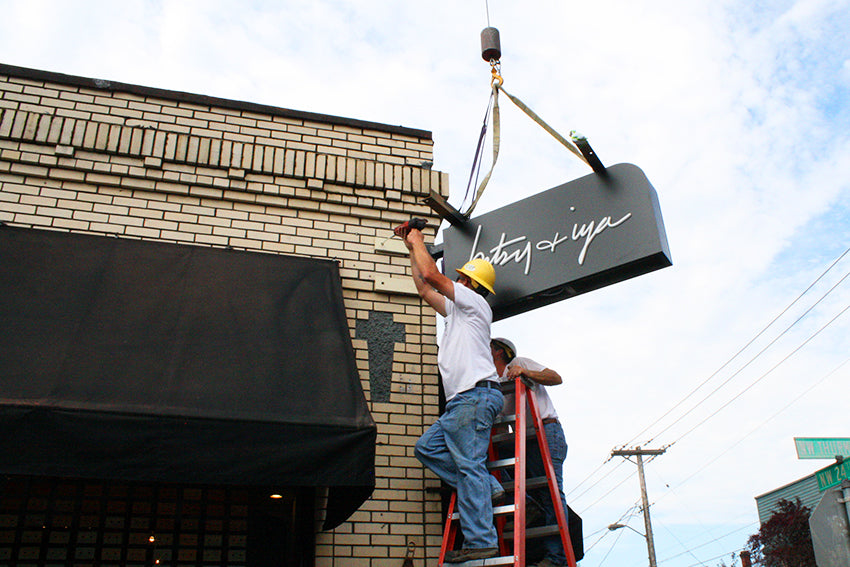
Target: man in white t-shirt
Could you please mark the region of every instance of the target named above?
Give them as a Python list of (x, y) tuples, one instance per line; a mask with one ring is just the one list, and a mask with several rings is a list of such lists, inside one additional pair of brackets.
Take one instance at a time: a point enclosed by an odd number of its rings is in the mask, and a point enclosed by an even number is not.
[(484, 297), (488, 293), (494, 293), (495, 273), (491, 264), (484, 259), (474, 259), (459, 268), (457, 281), (453, 281), (440, 272), (425, 245), (421, 231), (403, 225), (394, 232), (403, 239), (410, 255), (413, 278), (419, 295), (446, 320), (445, 330), (439, 346), (438, 363), (447, 402), (445, 412), (429, 427), (416, 444), (415, 455), (421, 462), (457, 491), (457, 504), (464, 541), (463, 549), (447, 551), (444, 562), (452, 563), (498, 556), (497, 534), (493, 522), (493, 498), (499, 498), (505, 491), (487, 469), (486, 464), (492, 424), (504, 405), (504, 398), (498, 386), (498, 378), (489, 349), (492, 312)]
[[(567, 445), (563, 429), (551, 399), (546, 390), (546, 386), (554, 386), (562, 383), (562, 378), (557, 372), (542, 365), (529, 358), (517, 357), (515, 345), (507, 339), (494, 337), (491, 341), (491, 354), (501, 381), (511, 381), (521, 376), (534, 392), (538, 411), (542, 421), (564, 512), (567, 513), (566, 499), (563, 490), (563, 466), (567, 452)], [(543, 538), (545, 556), (535, 567), (557, 567), (566, 566), (567, 562), (560, 535)], [(545, 525), (557, 525), (557, 519), (548, 488), (529, 491), (529, 496), (543, 509)], [(531, 478), (545, 476), (545, 470), (540, 451), (537, 443), (528, 443), (527, 448), (526, 476)], [(504, 413), (512, 416), (515, 411), (515, 396), (511, 394), (506, 397)]]

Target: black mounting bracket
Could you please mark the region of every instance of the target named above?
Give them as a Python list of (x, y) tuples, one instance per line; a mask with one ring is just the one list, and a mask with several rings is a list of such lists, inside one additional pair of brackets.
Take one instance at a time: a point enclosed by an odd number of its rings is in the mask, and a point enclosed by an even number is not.
[(439, 194), (431, 190), (428, 197), (424, 198), (424, 202), (430, 206), (432, 210), (436, 212), (439, 216), (454, 226), (461, 227), (466, 223), (467, 219), (456, 209), (452, 206)]
[(586, 137), (578, 135), (572, 136), (573, 141), (595, 173), (602, 175), (606, 174), (605, 168), (590, 145)]

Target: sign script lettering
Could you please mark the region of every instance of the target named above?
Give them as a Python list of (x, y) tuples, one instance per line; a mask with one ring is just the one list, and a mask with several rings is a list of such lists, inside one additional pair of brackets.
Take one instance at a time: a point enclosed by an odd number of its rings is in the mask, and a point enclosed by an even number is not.
[(489, 256), (478, 249), (482, 227), (478, 226), (469, 259), (480, 258), (486, 259), (495, 266), (503, 266), (512, 260), (524, 265), (524, 275), (528, 275), (531, 269), (532, 263), (533, 249), (554, 253), (558, 245), (566, 241), (584, 241), (576, 260), (579, 265), (583, 265), (590, 246), (594, 239), (608, 228), (616, 228), (626, 221), (631, 217), (631, 213), (627, 213), (616, 221), (612, 221), (610, 216), (604, 216), (597, 224), (594, 220), (580, 225), (574, 223), (571, 233), (561, 236), (560, 232), (555, 232), (551, 240), (540, 240), (533, 244), (525, 234), (508, 240), (505, 232), (501, 233), (498, 244), (489, 250)]

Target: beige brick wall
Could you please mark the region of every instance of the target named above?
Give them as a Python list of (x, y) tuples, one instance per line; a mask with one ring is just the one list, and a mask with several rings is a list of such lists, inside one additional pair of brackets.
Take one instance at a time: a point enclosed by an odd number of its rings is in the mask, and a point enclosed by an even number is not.
[[(362, 383), (379, 430), (376, 463), (377, 485), (372, 498), (342, 527), (317, 535), (317, 565), (398, 567), (412, 544), (416, 558), (436, 557), (441, 539), (439, 497), (424, 490), (439, 484), (415, 459), (412, 446), (425, 427), (437, 417), (436, 319), (411, 291), (407, 260), (397, 241), (385, 242), (392, 226), (414, 215), (438, 220), (421, 199), (433, 190), (448, 196), (448, 175), (428, 168), (433, 159), (431, 133), (273, 108), (0, 66), (0, 220), (10, 225), (333, 259), (340, 262), (345, 304)], [(405, 325), (406, 342), (395, 346), (390, 402), (370, 402), (367, 343), (355, 337), (356, 321), (368, 317), (370, 310), (391, 313), (395, 322)]]

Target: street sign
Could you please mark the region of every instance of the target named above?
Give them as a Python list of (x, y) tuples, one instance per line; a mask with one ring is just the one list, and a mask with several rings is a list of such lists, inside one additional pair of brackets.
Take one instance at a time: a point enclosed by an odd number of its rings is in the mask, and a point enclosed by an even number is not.
[(798, 459), (832, 459), (838, 456), (850, 458), (850, 438), (795, 438), (794, 439)]
[(473, 258), (485, 258), (494, 265), (496, 272), (496, 294), (489, 297), (495, 321), (669, 266), (672, 262), (656, 193), (643, 172), (632, 164), (617, 164), (606, 169), (604, 175), (593, 173), (472, 219), (460, 226), (450, 226), (444, 232), (444, 267), (448, 275)]
[(818, 485), (820, 491), (824, 491), (831, 487), (839, 484), (843, 480), (850, 478), (850, 460), (845, 460), (841, 462), (834, 464), (815, 473)]

